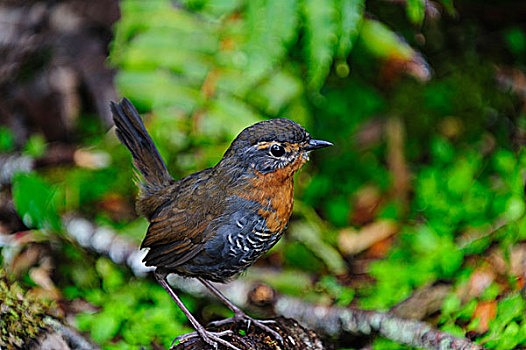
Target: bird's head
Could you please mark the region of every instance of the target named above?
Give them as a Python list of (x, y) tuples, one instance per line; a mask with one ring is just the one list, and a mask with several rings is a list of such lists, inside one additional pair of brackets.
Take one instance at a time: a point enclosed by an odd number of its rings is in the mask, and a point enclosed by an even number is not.
[(281, 169), (288, 169), (291, 174), (298, 170), (309, 158), (310, 151), (330, 146), (333, 144), (326, 141), (312, 139), (309, 133), (300, 125), (288, 119), (272, 119), (257, 123), (244, 129), (235, 139), (225, 154), (223, 159), (233, 160), (237, 163), (262, 174), (266, 174), (278, 171)]

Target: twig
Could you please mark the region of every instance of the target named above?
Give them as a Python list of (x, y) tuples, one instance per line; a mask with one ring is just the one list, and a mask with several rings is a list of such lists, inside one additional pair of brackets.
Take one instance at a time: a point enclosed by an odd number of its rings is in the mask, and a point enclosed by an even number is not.
[(401, 319), (389, 313), (346, 308), (310, 305), (298, 299), (282, 296), (276, 304), (276, 310), (279, 314), (296, 319), (310, 327), (334, 335), (339, 334), (341, 330), (352, 333), (372, 334), (376, 332), (389, 339), (411, 346), (428, 349), (445, 349), (458, 350), (483, 349), (482, 347), (465, 339), (455, 337), (447, 333), (434, 329), (424, 322)]
[(403, 206), (404, 211), (407, 211), (408, 203), (408, 199), (410, 188), (410, 174), (406, 160), (404, 149), (405, 145), (405, 127), (402, 120), (397, 117), (390, 117), (386, 124), (386, 133), (388, 148), (387, 160), (389, 169), (393, 177), (393, 190), (394, 194)]
[(55, 319), (50, 317), (46, 317), (43, 322), (50, 327), (65, 340), (70, 346), (71, 350), (94, 350), (99, 349), (98, 347), (93, 345), (87, 340), (74, 330)]
[(6, 185), (10, 183), (12, 178), (15, 173), (26, 173), (31, 171), (34, 167), (35, 160), (31, 157), (22, 155), (13, 154), (5, 156), (5, 155), (0, 156), (0, 185)]

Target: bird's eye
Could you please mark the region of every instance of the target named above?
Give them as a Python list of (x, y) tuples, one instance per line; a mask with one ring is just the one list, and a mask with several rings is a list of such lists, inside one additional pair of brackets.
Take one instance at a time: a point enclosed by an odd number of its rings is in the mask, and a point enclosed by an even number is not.
[(282, 146), (275, 144), (270, 147), (270, 152), (272, 156), (276, 157), (280, 157), (284, 155), (285, 151), (285, 150)]

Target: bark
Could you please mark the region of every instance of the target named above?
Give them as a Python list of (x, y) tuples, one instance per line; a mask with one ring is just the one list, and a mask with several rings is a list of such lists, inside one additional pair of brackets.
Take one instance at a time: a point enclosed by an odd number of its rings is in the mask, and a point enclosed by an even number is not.
[[(247, 328), (246, 324), (240, 323), (229, 325), (225, 325), (213, 330), (217, 331), (232, 330), (234, 335), (222, 337), (241, 350), (295, 350), (299, 349), (312, 350), (325, 350), (332, 349), (332, 347), (326, 347), (318, 335), (314, 332), (303, 327), (295, 320), (280, 317), (275, 319), (275, 324), (268, 324), (269, 327), (276, 331), (283, 337), (284, 341), (283, 345), (278, 344), (271, 336), (254, 327)], [(197, 337), (176, 345), (173, 350), (184, 350), (207, 349), (211, 347), (204, 342), (201, 338)], [(217, 349), (227, 349), (221, 345)], [(239, 334), (246, 331), (246, 335)]]
[(420, 348), (429, 349), (474, 350), (483, 348), (463, 338), (458, 338), (435, 329), (423, 322), (419, 321), (403, 319), (389, 313), (355, 309), (314, 305), (310, 305), (298, 299), (287, 297), (281, 297), (276, 306), (277, 312), (285, 316), (294, 318), (310, 327), (323, 332), (336, 335), (342, 332), (368, 334), (377, 334), (394, 341), (407, 345)]

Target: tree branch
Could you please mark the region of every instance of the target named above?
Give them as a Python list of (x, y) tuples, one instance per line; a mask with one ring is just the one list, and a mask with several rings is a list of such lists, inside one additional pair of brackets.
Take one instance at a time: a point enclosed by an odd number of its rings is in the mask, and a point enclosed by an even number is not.
[(458, 338), (444, 332), (434, 329), (424, 322), (399, 318), (389, 313), (328, 306), (312, 305), (295, 298), (281, 296), (276, 304), (276, 310), (279, 314), (296, 319), (307, 326), (332, 335), (339, 335), (342, 331), (351, 333), (372, 334), (377, 333), (391, 340), (407, 345), (420, 348), (431, 349), (469, 350), (482, 349), (482, 347), (463, 338)]
[[(332, 336), (340, 336), (345, 333), (362, 334), (370, 335), (376, 333), (394, 341), (411, 346), (429, 349), (457, 349), (467, 350), (483, 348), (464, 338), (458, 338), (435, 329), (423, 322), (404, 319), (389, 313), (311, 304), (300, 299), (281, 295), (277, 295), (274, 300), (274, 307), (276, 313), (285, 317), (295, 319), (300, 323), (317, 331)], [(110, 229), (98, 227), (85, 219), (70, 217), (66, 222), (67, 232), (83, 246), (92, 249), (109, 256), (117, 263), (126, 263), (137, 275), (143, 275), (152, 269), (144, 266), (142, 259), (144, 252), (138, 250), (137, 244), (130, 241)], [(255, 290), (256, 284), (252, 276), (252, 281), (248, 280), (248, 276), (243, 276), (227, 285), (221, 284), (214, 285), (233, 302), (242, 308), (252, 307), (249, 296), (251, 291)], [(186, 293), (213, 298), (202, 284), (193, 279), (188, 279), (172, 274), (169, 278), (169, 283), (176, 288)], [(253, 266), (251, 270), (257, 269)]]

